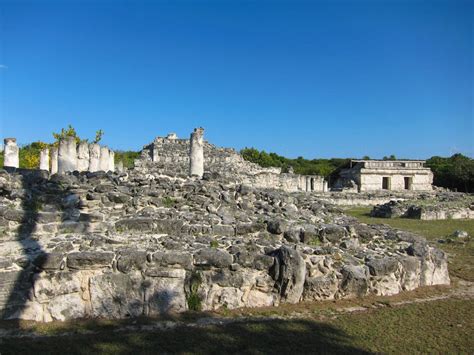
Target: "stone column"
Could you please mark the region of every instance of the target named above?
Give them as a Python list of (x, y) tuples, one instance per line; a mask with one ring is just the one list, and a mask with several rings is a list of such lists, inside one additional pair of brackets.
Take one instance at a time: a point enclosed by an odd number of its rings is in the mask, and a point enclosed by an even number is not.
[(107, 172), (109, 168), (109, 150), (107, 147), (103, 146), (101, 147), (100, 148), (100, 153), (99, 166), (99, 170), (102, 171)]
[(328, 192), (328, 181), (324, 180), (323, 183), (323, 192)]
[(67, 137), (59, 141), (58, 158), (58, 174), (63, 174), (66, 172), (71, 172), (77, 170), (77, 151), (76, 146), (77, 146), (75, 137)]
[(5, 138), (4, 141), (4, 167), (20, 168), (19, 167), (19, 149), (16, 142), (16, 138)]
[(57, 147), (53, 147), (51, 150), (51, 174), (57, 174), (58, 172), (58, 149)]
[(307, 192), (311, 190), (310, 181), (310, 177), (306, 176), (306, 190)]
[(204, 154), (203, 150), (204, 146), (204, 142), (203, 138), (204, 130), (203, 128), (195, 128), (193, 133), (191, 133), (190, 142), (190, 163), (189, 176), (196, 176), (202, 178), (204, 171)]
[(86, 142), (80, 142), (78, 146), (77, 147), (77, 170), (80, 171), (88, 171), (89, 169), (89, 144)]
[(109, 150), (109, 166), (108, 170), (114, 172), (115, 170), (115, 154), (113, 150)]
[(49, 164), (49, 148), (44, 148), (44, 149), (40, 151), (40, 170), (45, 170), (49, 172), (50, 171)]
[(101, 150), (100, 145), (96, 143), (91, 143), (89, 146), (89, 171), (91, 172), (95, 172), (99, 171), (100, 158), (100, 154)]

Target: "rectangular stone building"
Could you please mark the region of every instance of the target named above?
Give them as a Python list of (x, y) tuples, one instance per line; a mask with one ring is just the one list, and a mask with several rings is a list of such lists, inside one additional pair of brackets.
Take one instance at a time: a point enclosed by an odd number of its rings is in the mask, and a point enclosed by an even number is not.
[(334, 185), (335, 189), (365, 191), (377, 191), (381, 190), (402, 191), (406, 190), (417, 191), (427, 191), (432, 190), (433, 174), (430, 169), (424, 166), (425, 161), (419, 160), (351, 160), (349, 168), (342, 169), (339, 174), (339, 178)]

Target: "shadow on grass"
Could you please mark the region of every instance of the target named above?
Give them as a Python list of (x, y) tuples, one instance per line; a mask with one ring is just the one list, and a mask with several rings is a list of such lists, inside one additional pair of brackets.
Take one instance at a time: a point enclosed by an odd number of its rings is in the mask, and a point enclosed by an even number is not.
[[(341, 330), (326, 323), (320, 323), (315, 321), (298, 319), (290, 320), (276, 319), (272, 320), (249, 320), (217, 325), (182, 325), (166, 330), (159, 329), (147, 330), (140, 329), (115, 331), (121, 327), (113, 327), (96, 324), (92, 321), (88, 321), (89, 329), (97, 326), (94, 332), (89, 334), (73, 334), (60, 336), (39, 338), (5, 339), (0, 344), (1, 354), (18, 353), (64, 353), (85, 354), (98, 353), (113, 354), (162, 353), (194, 353), (207, 354), (228, 353), (251, 354), (267, 354), (272, 353), (285, 354), (292, 353), (296, 354), (307, 353), (368, 354), (368, 352), (351, 345), (351, 338)], [(68, 332), (68, 328), (64, 328), (63, 332)]]

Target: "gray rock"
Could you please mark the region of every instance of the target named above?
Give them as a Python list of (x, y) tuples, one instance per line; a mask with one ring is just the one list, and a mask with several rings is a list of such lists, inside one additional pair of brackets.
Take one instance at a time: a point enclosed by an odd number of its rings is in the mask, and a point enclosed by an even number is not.
[(283, 246), (271, 255), (276, 259), (272, 269), (272, 276), (276, 282), (276, 286), (282, 299), (282, 301), (290, 303), (296, 303), (300, 301), (303, 292), (306, 269), (306, 265), (300, 254), (294, 249), (284, 246)]
[(228, 252), (217, 249), (210, 248), (206, 249), (202, 249), (198, 251), (198, 252), (194, 254), (194, 265), (201, 265), (212, 266), (220, 268), (225, 268), (230, 266), (233, 262), (233, 257)]
[(267, 231), (272, 234), (281, 234), (284, 232), (285, 224), (285, 223), (280, 220), (269, 220), (267, 224)]
[(67, 255), (67, 267), (74, 269), (92, 269), (106, 267), (110, 267), (115, 256), (114, 252), (74, 252)]
[(127, 231), (147, 232), (151, 232), (154, 228), (154, 224), (153, 219), (144, 217), (139, 217), (137, 218), (128, 218), (119, 220), (115, 224), (115, 229), (120, 232)]
[(127, 273), (133, 270), (141, 270), (145, 267), (146, 259), (147, 254), (146, 251), (128, 250), (122, 250), (120, 254), (117, 259), (117, 269), (123, 273)]
[(347, 230), (342, 226), (341, 226), (334, 224), (326, 224), (328, 225), (323, 225), (323, 227), (320, 231), (320, 237), (324, 240), (334, 243), (338, 242), (347, 235)]
[(341, 284), (341, 291), (343, 292), (343, 296), (348, 298), (355, 297), (362, 297), (366, 295), (368, 291), (369, 285), (368, 276), (369, 272), (367, 267), (365, 266), (345, 265), (341, 271), (343, 278)]
[(397, 270), (399, 265), (397, 260), (393, 258), (389, 257), (386, 257), (382, 259), (374, 259), (367, 262), (366, 264), (368, 267), (371, 275), (376, 276), (380, 276), (387, 275), (393, 273)]

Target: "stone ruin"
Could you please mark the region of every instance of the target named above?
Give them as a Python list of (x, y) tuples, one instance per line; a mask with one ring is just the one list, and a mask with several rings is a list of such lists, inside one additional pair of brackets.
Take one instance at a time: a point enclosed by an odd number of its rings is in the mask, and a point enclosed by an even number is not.
[[(306, 190), (305, 184), (291, 175), (280, 174), (274, 169), (263, 169), (245, 161), (234, 151), (215, 147), (202, 140), (202, 131), (196, 129), (190, 140), (180, 140), (175, 136), (157, 139), (145, 148), (135, 168), (122, 172), (86, 171), (50, 175), (45, 170), (0, 169), (0, 308), (3, 319), (26, 319), (45, 322), (89, 317), (118, 318), (158, 315), (189, 310), (215, 310), (221, 308), (276, 306), (283, 303), (341, 299), (371, 295), (391, 295), (422, 286), (450, 284), (446, 255), (419, 236), (382, 225), (367, 225), (347, 216), (337, 207), (320, 199), (319, 195)], [(61, 153), (71, 170), (75, 161), (84, 159), (78, 155), (69, 160)], [(64, 151), (73, 154), (73, 149), (68, 146)], [(280, 183), (271, 186), (268, 181)]]
[[(92, 172), (101, 171), (115, 171), (115, 153), (107, 147), (102, 147), (96, 143), (89, 143), (82, 141), (78, 143), (74, 137), (67, 137), (59, 141), (58, 147), (46, 148), (40, 151), (39, 169), (50, 172), (53, 174), (57, 173), (62, 174), (75, 171), (81, 172), (86, 171)], [(4, 168), (19, 168), (19, 149), (14, 138), (5, 138), (4, 161)]]
[(370, 191), (433, 191), (433, 174), (430, 169), (424, 166), (425, 161), (415, 160), (351, 160), (349, 167), (339, 170), (339, 176), (331, 188), (335, 191), (365, 192)]
[(415, 199), (398, 199), (394, 200), (374, 206), (371, 212), (371, 216), (382, 218), (404, 218), (424, 220), (469, 219), (474, 219), (474, 195), (470, 194), (451, 192), (438, 192), (434, 194), (421, 194)]
[(288, 192), (304, 191), (309, 192), (328, 192), (328, 184), (322, 176), (312, 175), (307, 176), (291, 173), (282, 173), (281, 168), (263, 168), (256, 164), (245, 160), (241, 155), (231, 148), (219, 148), (203, 140), (204, 129), (198, 128), (191, 135), (191, 139), (179, 139), (174, 132), (165, 137), (156, 137), (152, 143), (143, 147), (140, 159), (135, 162), (135, 168), (147, 174), (175, 176), (184, 178), (188, 176), (195, 176), (207, 178), (211, 176), (215, 179), (219, 178), (235, 184), (246, 184), (254, 187), (279, 189)]

